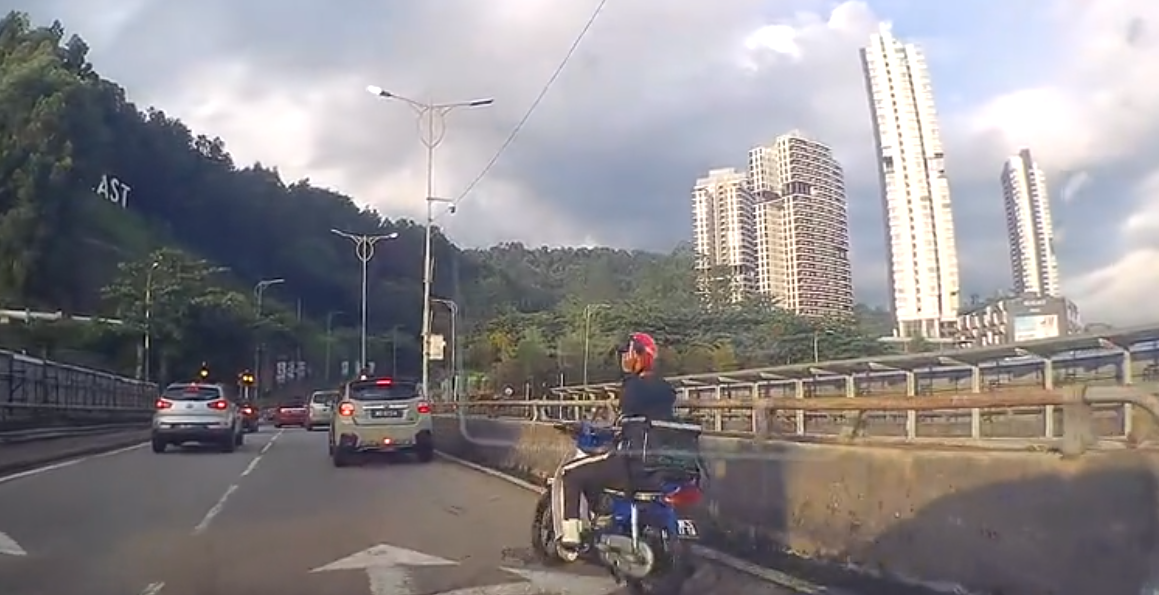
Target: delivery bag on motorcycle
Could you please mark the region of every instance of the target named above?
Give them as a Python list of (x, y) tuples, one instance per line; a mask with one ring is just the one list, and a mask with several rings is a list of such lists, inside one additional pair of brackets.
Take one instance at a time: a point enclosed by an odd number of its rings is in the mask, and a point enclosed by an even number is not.
[(703, 429), (697, 424), (678, 421), (661, 421), (638, 417), (621, 419), (621, 438), (619, 449), (626, 460), (629, 470), (629, 476), (636, 489), (647, 489), (650, 483), (699, 481), (702, 468), (698, 442)]

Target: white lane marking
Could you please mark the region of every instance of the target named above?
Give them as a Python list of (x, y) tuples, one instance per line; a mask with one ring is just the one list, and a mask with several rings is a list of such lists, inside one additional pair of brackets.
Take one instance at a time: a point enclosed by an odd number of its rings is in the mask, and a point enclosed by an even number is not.
[(209, 527), (212, 522), (223, 510), (229, 498), (240, 486), (240, 478), (244, 478), (254, 471), (263, 457), (282, 434), (285, 430), (279, 430), (269, 440), (241, 473), (239, 476), (239, 481), (230, 485), (219, 499), (194, 528), (192, 534), (196, 536), (205, 532)]
[(141, 591), (139, 595), (156, 595), (161, 592), (165, 585), (165, 582), (155, 582), (148, 585)]
[(67, 460), (43, 466), (4, 476), (0, 476), (0, 483), (3, 483), (47, 472), (72, 466), (90, 460), (113, 456), (141, 448), (150, 443), (144, 442), (130, 446)]
[[(773, 569), (763, 567), (719, 551), (698, 545), (693, 545), (693, 550), (697, 555), (743, 573), (780, 586), (806, 593), (826, 593), (834, 595), (848, 595), (847, 592), (827, 588)], [(541, 494), (546, 492), (546, 488), (499, 471), (438, 451), (438, 456), (446, 460), (499, 479), (528, 490)]]
[(239, 485), (235, 483), (229, 486), (221, 497), (207, 513), (193, 530), (193, 535), (198, 535), (207, 530), (210, 524), (222, 511), (229, 497), (238, 489)]
[(259, 454), (254, 457), (245, 469), (241, 473), (240, 477), (245, 477), (249, 475), (257, 466), (261, 460), (263, 456), (260, 452)]

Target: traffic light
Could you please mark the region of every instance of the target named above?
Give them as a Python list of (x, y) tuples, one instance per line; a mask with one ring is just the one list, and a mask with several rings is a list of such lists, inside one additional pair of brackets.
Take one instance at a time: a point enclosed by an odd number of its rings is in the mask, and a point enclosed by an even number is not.
[(255, 377), (249, 370), (245, 370), (239, 375), (240, 383), (244, 386), (252, 386), (255, 382)]
[(209, 369), (207, 364), (203, 362), (200, 368), (199, 373), (199, 378), (202, 382), (208, 380), (210, 373)]

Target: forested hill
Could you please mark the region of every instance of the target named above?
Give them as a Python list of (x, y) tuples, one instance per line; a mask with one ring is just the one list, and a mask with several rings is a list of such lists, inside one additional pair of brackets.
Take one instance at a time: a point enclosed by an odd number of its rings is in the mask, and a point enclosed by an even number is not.
[[(99, 313), (104, 306), (98, 289), (109, 281), (117, 263), (139, 258), (160, 245), (176, 245), (223, 266), (242, 284), (273, 276), (287, 278), (286, 287), (270, 294), (275, 299), (299, 298), (306, 315), (322, 318), (329, 311), (357, 312), (357, 263), (350, 242), (329, 233), (331, 228), (370, 233), (399, 232), (401, 237), (372, 260), (375, 303), (391, 305), (376, 312), (377, 326), (414, 325), (421, 300), (419, 285), (423, 229), (407, 221), (393, 221), (357, 207), (349, 197), (302, 182), (286, 183), (274, 167), (235, 164), (221, 139), (193, 133), (182, 122), (156, 109), (139, 110), (116, 83), (101, 79), (86, 59), (87, 46), (78, 36), (67, 37), (61, 24), (35, 29), (25, 15), (13, 13), (0, 22), (0, 86), (4, 103), (0, 115), (0, 291), (4, 304)], [(500, 272), (484, 271), (470, 258), (456, 260), (459, 275), (468, 285), (485, 275), (496, 298), (521, 294)], [(440, 236), (435, 247), (436, 263), (450, 263), (458, 251)], [(451, 293), (450, 266), (439, 266), (436, 293)], [(105, 198), (94, 192), (105, 180)]]
[[(0, 306), (115, 316), (126, 322), (114, 335), (91, 337), (86, 348), (109, 356), (112, 366), (123, 370), (143, 360), (137, 349), (150, 310), (157, 371), (206, 357), (227, 368), (245, 365), (258, 345), (268, 346), (271, 359), (302, 355), (320, 369), (322, 353), (349, 360), (355, 340), (339, 327), (353, 327), (359, 311), (359, 265), (350, 242), (331, 233), (333, 227), (357, 233), (399, 233), (389, 248), (377, 251), (370, 268), (370, 358), (412, 370), (418, 359), (423, 228), (408, 220), (392, 220), (357, 206), (350, 197), (300, 181), (287, 183), (272, 166), (236, 164), (221, 139), (195, 132), (159, 109), (136, 107), (117, 83), (101, 78), (87, 58), (87, 44), (58, 23), (38, 28), (22, 13), (10, 13), (0, 21)], [(592, 324), (593, 348), (601, 348), (625, 328), (651, 325), (688, 356), (683, 371), (704, 369), (710, 351), (717, 367), (827, 355), (860, 354), (879, 347), (848, 323), (819, 325), (767, 308), (702, 317), (695, 299), (688, 250), (662, 255), (607, 249), (532, 249), (510, 243), (483, 250), (460, 250), (438, 234), (434, 245), (436, 296), (453, 297), (461, 305), (467, 367), (487, 373), (503, 368), (506, 378), (527, 379), (571, 373), (576, 333), (583, 329), (585, 304), (612, 309)], [(255, 307), (251, 293), (258, 280), (285, 278), (265, 295), (265, 309)], [(12, 347), (11, 332), (0, 328), (0, 347)], [(334, 343), (324, 330), (332, 321), (337, 330)], [(614, 374), (614, 364), (604, 361), (601, 374)], [(152, 292), (151, 309), (142, 296)], [(446, 319), (435, 323), (446, 333)]]

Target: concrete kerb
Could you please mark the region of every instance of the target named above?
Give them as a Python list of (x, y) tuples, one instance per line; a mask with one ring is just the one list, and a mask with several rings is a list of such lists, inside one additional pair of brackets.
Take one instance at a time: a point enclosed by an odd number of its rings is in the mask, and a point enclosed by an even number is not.
[[(73, 441), (66, 438), (47, 441), (42, 446), (51, 447), (41, 452), (26, 448), (20, 450), (32, 450), (24, 456), (17, 454), (10, 460), (7, 456), (0, 460), (0, 482), (8, 481), (32, 472), (37, 472), (46, 466), (64, 466), (80, 459), (147, 444), (148, 430), (138, 430), (119, 434), (103, 434), (96, 436), (78, 437), (75, 444), (64, 444)], [(23, 443), (20, 447), (30, 447), (39, 446), (34, 443)]]
[[(705, 437), (710, 476), (705, 504), (695, 515), (704, 523), (705, 544), (739, 559), (859, 593), (983, 592), (1076, 594), (1136, 590), (1158, 555), (1136, 544), (1149, 543), (1159, 523), (1159, 454), (1149, 449), (1097, 451), (1073, 459), (1049, 453), (981, 452), (951, 448), (935, 450), (761, 442), (715, 436)], [(438, 449), (494, 471), (535, 482), (574, 450), (574, 445), (543, 423), (439, 415)], [(1106, 555), (1091, 556), (1092, 547)]]
[[(722, 552), (706, 547), (694, 545), (693, 549), (697, 556), (714, 562), (781, 587), (791, 589), (799, 593), (811, 595), (855, 595), (849, 592), (821, 586), (770, 568), (765, 568)], [(522, 488), (540, 494), (545, 493), (546, 488), (510, 474), (469, 461), (444, 452), (437, 452), (438, 456), (448, 461), (505, 481)]]

